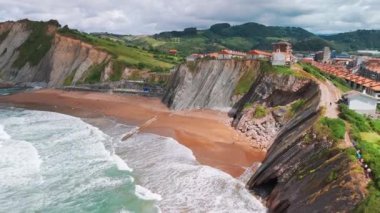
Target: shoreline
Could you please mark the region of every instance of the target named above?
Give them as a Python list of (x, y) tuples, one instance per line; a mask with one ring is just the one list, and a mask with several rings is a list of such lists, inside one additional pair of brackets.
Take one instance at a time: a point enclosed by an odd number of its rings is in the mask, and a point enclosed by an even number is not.
[(265, 156), (265, 152), (251, 147), (248, 140), (235, 130), (225, 124), (228, 119), (227, 113), (218, 111), (208, 110), (181, 111), (179, 112), (171, 111), (157, 98), (152, 98), (137, 96), (129, 96), (117, 94), (113, 94), (89, 92), (79, 92), (46, 89), (36, 91), (20, 93), (9, 96), (4, 96), (0, 97), (0, 105), (20, 107), (30, 109), (57, 112), (83, 118), (91, 118), (108, 117), (124, 124), (136, 126), (143, 126), (139, 131), (143, 133), (150, 133), (173, 138), (181, 144), (191, 149), (197, 160), (202, 164), (210, 166), (221, 170), (236, 178), (242, 174), (255, 163), (261, 162)]

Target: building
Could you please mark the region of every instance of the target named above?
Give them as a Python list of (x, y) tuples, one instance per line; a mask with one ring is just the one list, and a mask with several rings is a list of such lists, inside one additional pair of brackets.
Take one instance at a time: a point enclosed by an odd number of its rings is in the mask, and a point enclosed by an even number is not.
[(291, 43), (287, 42), (278, 42), (272, 44), (273, 48), (272, 57), (272, 65), (291, 65), (293, 62), (293, 52)]
[(369, 95), (355, 91), (345, 94), (344, 98), (346, 101), (348, 105), (349, 109), (350, 109), (362, 114), (372, 115), (376, 114), (377, 105), (378, 101), (375, 97)]
[(331, 59), (331, 51), (329, 47), (324, 47), (322, 61), (322, 63), (329, 63)]
[(314, 60), (318, 62), (322, 62), (323, 61), (324, 53), (323, 51), (319, 51), (315, 53)]
[(380, 51), (376, 50), (359, 50), (356, 52), (360, 55), (366, 55), (370, 56), (375, 55), (380, 55)]
[(221, 51), (220, 51), (218, 55), (218, 59), (222, 60), (225, 59), (239, 59), (239, 58), (241, 59), (246, 57), (247, 55), (246, 53), (242, 52), (236, 51), (225, 49)]
[(259, 50), (252, 50), (247, 53), (247, 59), (259, 59), (270, 60), (272, 56), (272, 54), (271, 53)]
[(167, 52), (171, 55), (177, 55), (178, 51), (176, 49), (172, 49)]
[(376, 81), (380, 81), (380, 59), (369, 59), (365, 62), (362, 62), (358, 71), (359, 75), (360, 75), (364, 77), (369, 78)]
[(286, 54), (281, 52), (276, 52), (272, 53), (272, 55), (271, 62), (273, 66), (284, 66), (288, 64), (286, 58)]
[(198, 54), (193, 54), (191, 55), (186, 57), (186, 61), (189, 62), (194, 62), (198, 59), (202, 58), (202, 55)]

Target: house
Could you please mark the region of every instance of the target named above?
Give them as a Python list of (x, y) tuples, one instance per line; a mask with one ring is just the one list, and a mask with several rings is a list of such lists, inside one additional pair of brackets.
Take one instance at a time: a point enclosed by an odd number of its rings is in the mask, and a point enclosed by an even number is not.
[(377, 98), (366, 94), (367, 93), (362, 93), (355, 91), (345, 94), (344, 98), (347, 102), (349, 109), (350, 109), (362, 114), (372, 115), (376, 114), (377, 105), (378, 101)]
[(276, 53), (272, 53), (272, 65), (277, 66), (283, 66), (287, 65), (286, 54), (281, 52), (274, 52)]
[(359, 69), (358, 72), (361, 76), (366, 77), (372, 79), (376, 81), (380, 81), (380, 60), (378, 59), (370, 59), (361, 64)]
[(189, 62), (194, 62), (198, 59), (200, 59), (204, 57), (204, 55), (200, 54), (193, 54), (191, 55), (186, 57), (186, 61)]
[(236, 51), (225, 49), (221, 51), (220, 51), (218, 55), (218, 59), (222, 60), (223, 59), (230, 59), (241, 58), (239, 59), (245, 58), (247, 54), (243, 52)]
[(272, 56), (272, 54), (271, 53), (259, 50), (252, 50), (247, 53), (247, 59), (261, 59), (270, 60)]
[(177, 55), (178, 51), (176, 49), (172, 49), (167, 52), (171, 55)]
[(292, 64), (294, 59), (292, 47), (291, 43), (282, 41), (282, 42), (273, 43), (272, 46), (273, 46), (272, 59), (272, 65), (290, 65)]

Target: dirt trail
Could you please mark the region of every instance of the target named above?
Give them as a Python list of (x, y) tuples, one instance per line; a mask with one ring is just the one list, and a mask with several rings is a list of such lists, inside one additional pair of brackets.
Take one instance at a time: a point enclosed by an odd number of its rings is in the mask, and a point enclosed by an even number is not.
[[(331, 81), (327, 80), (323, 81), (313, 77), (315, 81), (319, 84), (319, 86), (321, 93), (320, 107), (324, 107), (326, 109), (325, 114), (326, 117), (331, 118), (338, 118), (339, 113), (338, 106), (337, 102), (341, 99), (342, 95), (342, 93)], [(348, 132), (346, 130), (344, 141), (344, 147), (353, 147), (353, 145), (349, 136)], [(295, 70), (306, 73), (305, 72), (300, 65), (297, 64), (292, 67)]]

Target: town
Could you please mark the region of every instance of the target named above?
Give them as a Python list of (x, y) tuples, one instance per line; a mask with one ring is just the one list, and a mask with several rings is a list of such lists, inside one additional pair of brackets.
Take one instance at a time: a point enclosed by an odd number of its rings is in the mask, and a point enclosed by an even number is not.
[[(380, 59), (376, 56), (380, 56), (380, 52), (373, 50), (359, 50), (354, 54), (342, 53), (338, 53), (328, 47), (323, 48), (321, 51), (308, 53), (294, 53), (291, 42), (281, 41), (272, 44), (273, 47), (272, 52), (256, 49), (248, 52), (243, 52), (226, 49), (216, 52), (201, 54), (192, 54), (186, 58), (186, 62), (194, 62), (200, 59), (208, 59), (223, 60), (234, 59), (257, 60), (265, 60), (270, 61), (273, 66), (291, 66), (297, 62), (310, 64), (316, 67), (321, 71), (344, 81), (352, 90), (343, 95), (342, 100), (346, 102), (349, 108), (359, 113), (376, 117), (380, 100)], [(168, 53), (176, 54), (176, 50), (172, 50)]]

